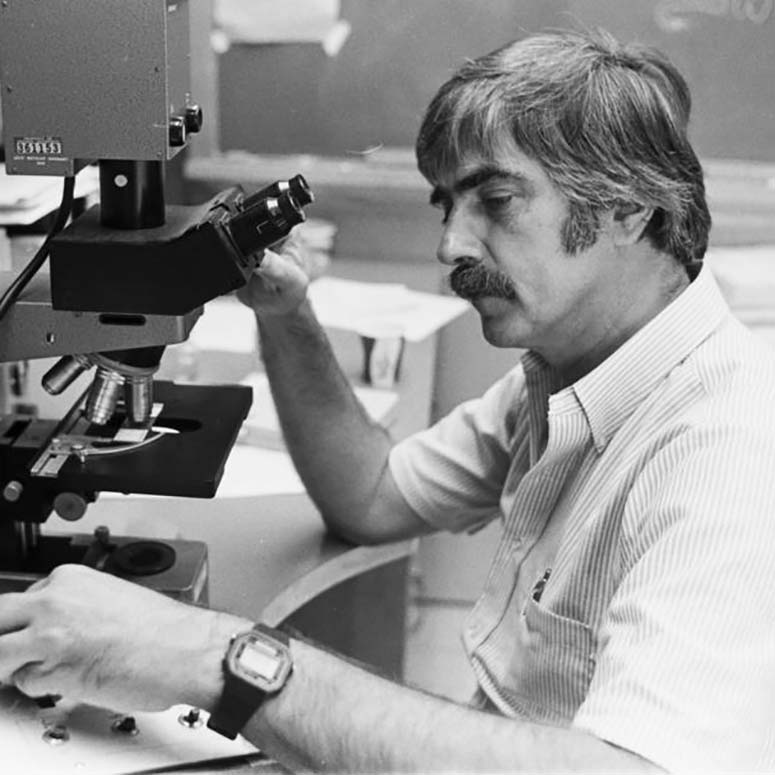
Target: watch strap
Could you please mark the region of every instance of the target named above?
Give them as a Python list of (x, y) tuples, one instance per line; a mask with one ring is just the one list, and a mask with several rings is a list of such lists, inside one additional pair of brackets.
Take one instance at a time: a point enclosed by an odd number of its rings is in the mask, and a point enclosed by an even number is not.
[(262, 623), (255, 623), (253, 627), (253, 631), (259, 632), (275, 640), (280, 642), (287, 647), (290, 647), (290, 636), (281, 629), (271, 627)]
[[(232, 674), (227, 667), (227, 661), (224, 657), (224, 687), (220, 698), (209, 718), (207, 727), (233, 741), (266, 698), (268, 693)], [(290, 639), (286, 633), (257, 622), (251, 630), (266, 636), (280, 643), (287, 648), (290, 646)], [(232, 647), (231, 642), (226, 654)]]

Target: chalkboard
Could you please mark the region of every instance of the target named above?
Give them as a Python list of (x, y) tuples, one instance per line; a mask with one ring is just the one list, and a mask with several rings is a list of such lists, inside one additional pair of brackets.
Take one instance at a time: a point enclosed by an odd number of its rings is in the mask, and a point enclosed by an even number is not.
[(219, 57), (220, 147), (263, 153), (308, 153), (341, 156), (357, 154), (377, 146), (411, 146), (425, 105), (443, 80), (467, 57), (477, 56), (517, 37), (551, 27), (602, 26), (621, 38), (658, 46), (670, 56), (689, 80), (694, 100), (692, 131), (697, 150), (705, 157), (775, 161), (775, 0), (342, 0), (342, 15), (352, 26), (352, 33), (336, 57), (329, 57), (315, 44), (235, 45)]

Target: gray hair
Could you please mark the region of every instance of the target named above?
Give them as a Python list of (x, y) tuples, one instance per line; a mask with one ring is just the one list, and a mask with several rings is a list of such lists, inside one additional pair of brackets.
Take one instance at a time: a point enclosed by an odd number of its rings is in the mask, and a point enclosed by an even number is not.
[(660, 51), (635, 45), (623, 45), (602, 30), (594, 33), (568, 31), (538, 35), (514, 42), (480, 58), (466, 62), (438, 91), (425, 114), (415, 147), (420, 171), (433, 184), (470, 151), (493, 161), (506, 136), (511, 138), (523, 152), (541, 164), (552, 182), (569, 202), (569, 215), (563, 227), (563, 243), (570, 254), (596, 242), (600, 213), (613, 209), (639, 206), (655, 210), (643, 234), (659, 249), (671, 254), (687, 267), (701, 261), (706, 249), (711, 221), (705, 198), (702, 168), (686, 134), (692, 100), (684, 78)]

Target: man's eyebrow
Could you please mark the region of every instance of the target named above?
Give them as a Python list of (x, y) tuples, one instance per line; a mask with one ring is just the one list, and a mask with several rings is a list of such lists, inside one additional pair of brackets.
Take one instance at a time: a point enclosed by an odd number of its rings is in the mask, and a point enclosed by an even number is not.
[[(519, 172), (505, 170), (500, 167), (487, 166), (476, 170), (462, 178), (453, 185), (452, 192), (458, 194), (477, 187), (485, 183), (496, 179), (519, 184), (528, 196), (533, 190), (533, 185), (526, 176)], [(430, 203), (434, 205), (442, 203), (449, 198), (449, 192), (443, 187), (437, 185), (433, 188), (430, 198)]]

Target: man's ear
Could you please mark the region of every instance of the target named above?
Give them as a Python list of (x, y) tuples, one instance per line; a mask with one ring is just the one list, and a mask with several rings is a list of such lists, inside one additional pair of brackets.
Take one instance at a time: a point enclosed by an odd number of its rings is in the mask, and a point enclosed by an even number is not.
[(612, 233), (615, 244), (622, 246), (635, 244), (641, 237), (654, 212), (654, 208), (649, 208), (634, 202), (619, 202), (614, 208), (612, 214)]

